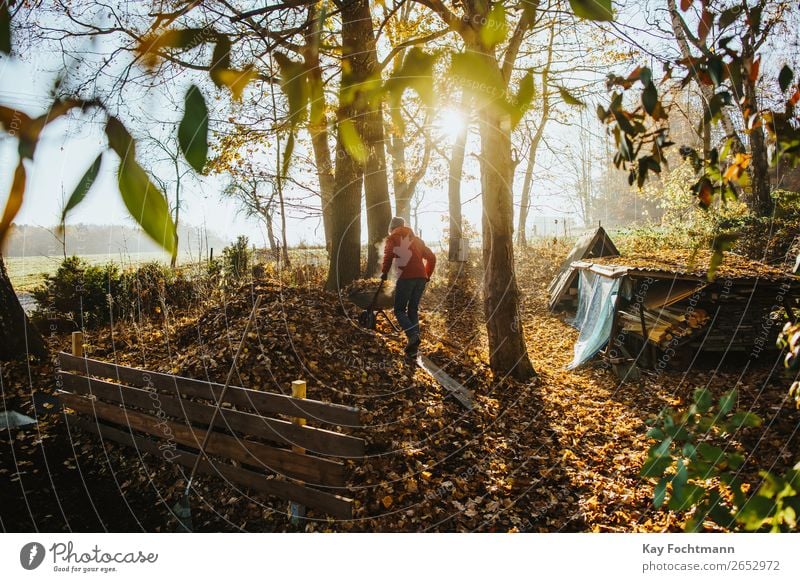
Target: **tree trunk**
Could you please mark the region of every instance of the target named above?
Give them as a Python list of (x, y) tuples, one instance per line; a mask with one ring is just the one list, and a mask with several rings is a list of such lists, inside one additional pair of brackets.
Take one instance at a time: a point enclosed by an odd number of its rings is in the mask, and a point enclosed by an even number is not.
[(176, 175), (176, 203), (174, 217), (175, 232), (174, 237), (175, 253), (171, 258), (170, 265), (172, 269), (176, 269), (178, 243), (179, 243), (178, 233), (179, 221), (180, 199), (180, 192), (181, 184), (180, 173), (176, 158), (175, 157)]
[(406, 167), (405, 148), (405, 142), (404, 137), (400, 134), (393, 134), (389, 141), (389, 149), (392, 160), (393, 187), (395, 200), (395, 215), (403, 218), (409, 225), (411, 221), (411, 205), (412, 191), (409, 187), (408, 178), (408, 168)]
[(465, 154), (465, 150), (469, 127), (467, 123), (458, 135), (454, 144), (449, 164), (448, 187), (449, 225), (448, 257), (450, 261), (458, 261), (460, 257), (461, 240), (463, 236), (463, 224), (461, 194), (461, 186)]
[(517, 244), (522, 247), (527, 247), (527, 242), (526, 229), (527, 219), (531, 203), (531, 199), (530, 192), (536, 155), (532, 144), (529, 155), (524, 178), (520, 204), (520, 210), (518, 222)]
[(30, 355), (41, 357), (46, 356), (46, 349), (41, 335), (30, 323), (13, 288), (6, 269), (2, 255), (0, 255), (0, 361), (4, 361), (25, 358)]
[[(364, 179), (368, 237), (366, 275), (370, 276), (376, 272), (381, 251), (380, 247), (387, 234), (392, 215), (387, 176), (383, 111), (383, 101), (377, 97), (367, 98), (363, 96), (358, 100), (359, 114), (356, 120), (367, 151), (367, 158)], [(370, 9), (368, 0), (353, 0), (354, 18), (351, 25), (357, 29), (353, 32), (359, 40), (359, 58), (352, 61), (354, 72), (361, 82), (380, 76), (380, 72), (376, 49), (376, 42)]]
[(513, 234), (513, 202), (512, 185), (514, 166), (511, 147), (510, 122), (507, 115), (495, 109), (486, 109), (481, 116), (481, 166), (483, 217), (482, 224), (484, 279), (484, 307), (488, 336), (491, 368), (496, 377), (510, 376), (523, 381), (528, 380), (535, 376), (535, 371), (527, 353), (519, 307), (519, 294), (514, 267)]
[(754, 127), (750, 135), (750, 146), (752, 158), (750, 166), (752, 189), (752, 198), (751, 207), (758, 216), (771, 216), (774, 208), (774, 203), (772, 199), (767, 148), (762, 127)]
[(369, 58), (363, 48), (365, 27), (372, 36), (372, 23), (367, 0), (355, 0), (341, 4), (342, 64), (342, 77), (339, 93), (339, 106), (337, 110), (337, 127), (336, 160), (334, 178), (334, 190), (331, 202), (331, 245), (328, 278), (325, 287), (330, 290), (340, 289), (360, 277), (361, 228), (361, 194), (363, 182), (364, 167), (351, 153), (345, 145), (341, 122), (350, 121), (359, 131), (363, 124), (356, 123), (363, 111), (365, 98), (359, 94), (359, 85), (369, 76)]
[(311, 138), (320, 190), (321, 205), (326, 248), (330, 254), (331, 244), (333, 207), (331, 203), (334, 190), (334, 176), (329, 143), (327, 124), (328, 120), (325, 111), (325, 99), (323, 82), (319, 56), (321, 24), (317, 15), (318, 11), (317, 5), (312, 3), (309, 7), (309, 17), (314, 23), (311, 36), (308, 40), (304, 54), (304, 61), (308, 71), (310, 102), (309, 131)]
[[(676, 0), (667, 0), (667, 5), (670, 16), (671, 26), (683, 59), (692, 59), (692, 53), (687, 36), (684, 30), (685, 22), (680, 14), (677, 7)], [(745, 148), (740, 137), (736, 131), (729, 114), (724, 108), (720, 112), (720, 120), (727, 137), (733, 140), (733, 145), (732, 150), (735, 152), (744, 152)], [(696, 84), (699, 88), (704, 105), (704, 113), (708, 104), (714, 95), (715, 91), (713, 87), (700, 83), (695, 79)]]
[(542, 108), (538, 126), (531, 140), (528, 163), (524, 179), (521, 199), (517, 238), (518, 245), (523, 247), (527, 246), (526, 226), (531, 202), (530, 192), (538, 147), (543, 137), (544, 130), (549, 118), (550, 111), (549, 90), (549, 74), (553, 57), (553, 47), (555, 35), (555, 24), (551, 23), (549, 29), (549, 38), (546, 62), (541, 77)]
[[(749, 131), (750, 152), (752, 157), (749, 169), (752, 187), (750, 205), (754, 213), (760, 216), (771, 216), (774, 206), (771, 194), (768, 153), (763, 128), (759, 123)], [(748, 111), (758, 111), (758, 103), (756, 93), (756, 80), (751, 80), (747, 75), (743, 80), (745, 99), (741, 104), (742, 111), (745, 116)]]
[(270, 251), (272, 255), (276, 261), (280, 260), (277, 247), (276, 238), (274, 233), (274, 229), (272, 221), (272, 216), (270, 215), (264, 217), (264, 221), (267, 229), (268, 241), (269, 241)]
[[(384, 139), (384, 127), (382, 105), (379, 101), (375, 106), (371, 107), (363, 117), (363, 129), (362, 134), (368, 154), (364, 179), (364, 186), (367, 218), (368, 240), (366, 276), (371, 276), (377, 272), (382, 243), (388, 233), (388, 229), (392, 216), (388, 185)], [(371, 53), (375, 55), (373, 39)], [(369, 31), (372, 35), (371, 19)]]

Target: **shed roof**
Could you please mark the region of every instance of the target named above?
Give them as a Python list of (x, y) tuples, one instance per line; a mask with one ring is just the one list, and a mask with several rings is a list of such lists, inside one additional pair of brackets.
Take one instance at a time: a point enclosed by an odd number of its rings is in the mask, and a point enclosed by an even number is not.
[[(592, 265), (597, 265), (597, 271), (607, 276), (619, 276), (626, 273), (634, 272), (657, 277), (673, 277), (707, 280), (712, 251), (705, 249), (693, 250), (673, 249), (653, 253), (640, 253), (632, 256), (618, 257), (601, 257), (572, 264), (577, 268), (588, 268)], [(800, 277), (794, 275), (777, 267), (765, 264), (731, 252), (725, 252), (715, 275), (715, 279), (758, 280), (773, 282), (800, 282)]]
[(619, 255), (619, 251), (604, 229), (600, 225), (597, 229), (587, 232), (578, 239), (551, 282), (548, 290), (550, 298), (549, 309), (553, 309), (557, 306), (564, 294), (572, 285), (577, 273), (573, 263), (583, 259), (595, 259), (599, 257), (609, 257)]

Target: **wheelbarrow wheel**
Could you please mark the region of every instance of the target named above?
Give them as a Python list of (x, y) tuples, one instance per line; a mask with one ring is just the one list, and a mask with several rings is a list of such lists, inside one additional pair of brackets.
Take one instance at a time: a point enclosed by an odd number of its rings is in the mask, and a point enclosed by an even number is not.
[(359, 325), (365, 328), (369, 329), (374, 330), (376, 326), (376, 320), (377, 320), (375, 312), (371, 310), (365, 310), (360, 313), (358, 319)]

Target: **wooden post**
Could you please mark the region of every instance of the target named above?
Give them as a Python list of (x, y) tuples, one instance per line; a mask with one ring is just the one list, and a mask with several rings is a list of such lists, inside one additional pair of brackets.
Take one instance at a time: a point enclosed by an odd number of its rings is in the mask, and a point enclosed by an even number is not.
[[(305, 506), (299, 504), (294, 502), (290, 502), (289, 507), (289, 515), (293, 524), (298, 525), (301, 519), (305, 517), (306, 510)], [(307, 391), (307, 383), (303, 380), (296, 380), (292, 382), (292, 398), (305, 399)], [(307, 420), (303, 417), (294, 417), (292, 421), (294, 425), (305, 426)], [(292, 448), (293, 452), (300, 454), (305, 454), (305, 449), (301, 447), (293, 445)]]
[(72, 333), (72, 355), (78, 357), (83, 357), (83, 333), (79, 331)]

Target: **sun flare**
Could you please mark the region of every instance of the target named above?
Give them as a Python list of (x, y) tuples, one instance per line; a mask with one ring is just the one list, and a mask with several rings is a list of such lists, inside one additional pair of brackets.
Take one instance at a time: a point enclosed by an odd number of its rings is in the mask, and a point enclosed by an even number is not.
[(439, 113), (437, 127), (440, 134), (444, 137), (450, 140), (455, 140), (457, 136), (461, 133), (467, 124), (466, 114), (461, 109), (449, 107), (444, 107)]

